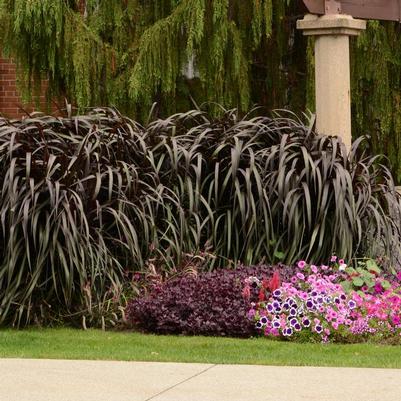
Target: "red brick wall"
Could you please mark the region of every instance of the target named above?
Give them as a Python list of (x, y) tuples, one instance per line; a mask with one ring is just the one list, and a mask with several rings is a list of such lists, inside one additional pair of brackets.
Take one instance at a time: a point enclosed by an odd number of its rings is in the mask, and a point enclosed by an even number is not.
[(17, 117), (21, 114), (17, 105), (21, 103), (16, 89), (16, 82), (15, 65), (9, 60), (4, 59), (0, 59), (0, 113), (8, 117)]
[[(16, 68), (14, 63), (10, 60), (0, 58), (0, 115), (10, 118), (20, 118), (26, 115), (25, 111), (30, 112), (38, 109), (35, 106), (23, 103), (16, 87)], [(41, 95), (39, 111), (46, 111), (47, 106), (44, 96)]]

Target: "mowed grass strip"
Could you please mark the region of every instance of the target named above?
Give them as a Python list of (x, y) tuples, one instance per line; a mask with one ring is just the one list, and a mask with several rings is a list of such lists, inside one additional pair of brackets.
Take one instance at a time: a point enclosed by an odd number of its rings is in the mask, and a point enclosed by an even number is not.
[(55, 329), (39, 329), (19, 330), (4, 329), (0, 330), (0, 358), (38, 358), (61, 359), (98, 360), (178, 362), (225, 364), (247, 364), (301, 366), (365, 367), (380, 368), (401, 368), (401, 346), (396, 346), (369, 344), (316, 344), (273, 341), (264, 338), (244, 339), (204, 337), (166, 336), (147, 335), (128, 332), (105, 332), (98, 330), (82, 330), (59, 328)]

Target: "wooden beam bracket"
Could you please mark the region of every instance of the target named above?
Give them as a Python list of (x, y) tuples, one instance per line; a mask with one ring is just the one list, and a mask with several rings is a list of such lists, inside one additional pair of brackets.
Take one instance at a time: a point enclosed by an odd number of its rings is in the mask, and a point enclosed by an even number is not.
[(325, 14), (341, 14), (342, 9), (341, 4), (341, 2), (336, 0), (325, 0)]
[(346, 14), (355, 18), (379, 20), (385, 20), (401, 22), (401, 0), (303, 0), (306, 9), (309, 13), (318, 15), (331, 14)]

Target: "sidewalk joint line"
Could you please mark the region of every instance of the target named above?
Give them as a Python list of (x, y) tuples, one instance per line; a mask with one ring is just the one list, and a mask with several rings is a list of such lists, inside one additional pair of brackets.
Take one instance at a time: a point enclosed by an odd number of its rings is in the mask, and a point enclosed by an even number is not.
[(145, 400), (143, 401), (148, 401), (152, 400), (161, 395), (171, 390), (172, 389), (177, 387), (184, 383), (185, 383), (194, 378), (199, 376), (213, 368), (217, 366), (217, 364), (213, 364), (207, 368), (185, 379), (180, 382), (173, 385), (165, 389)]

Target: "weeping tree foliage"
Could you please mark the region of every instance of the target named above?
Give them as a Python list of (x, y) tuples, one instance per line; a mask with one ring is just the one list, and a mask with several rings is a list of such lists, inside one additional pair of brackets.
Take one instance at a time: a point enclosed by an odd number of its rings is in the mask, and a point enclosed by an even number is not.
[[(122, 111), (136, 113), (147, 110), (154, 101), (158, 101), (163, 112), (170, 112), (189, 107), (191, 98), (202, 103), (205, 99), (246, 110), (253, 101), (253, 86), (260, 87), (260, 81), (264, 82), (264, 98), (281, 97), (275, 106), (283, 106), (284, 76), (287, 72), (283, 58), (291, 35), (286, 12), (294, 7), (289, 0), (217, 0), (163, 0), (153, 1), (131, 0), (119, 1), (97, 0), (68, 0), (52, 1), (0, 0), (2, 48), (5, 54), (14, 57), (19, 67), (21, 85), (27, 95), (31, 94), (34, 85), (38, 88), (41, 79), (48, 79), (49, 95), (65, 95), (82, 109), (91, 105), (108, 104), (117, 106)], [(272, 51), (278, 46), (280, 51)]]
[[(140, 119), (144, 118), (153, 102), (158, 104), (156, 112), (163, 116), (192, 108), (194, 103), (215, 102), (244, 111), (254, 104), (261, 104), (270, 109), (287, 107), (298, 112), (314, 108), (313, 83), (313, 43), (296, 30), (294, 22), (304, 14), (302, 0), (121, 0), (117, 1), (101, 0), (0, 0), (0, 32), (3, 52), (15, 59), (18, 65), (20, 87), (28, 100), (33, 93), (39, 93), (41, 80), (46, 79), (49, 99), (55, 96), (65, 96), (82, 110), (87, 106), (113, 105), (123, 112)], [(373, 21), (368, 24), (368, 30), (353, 42), (352, 57), (354, 125), (354, 137), (370, 134), (373, 152), (388, 154), (397, 181), (401, 183), (400, 137), (401, 113), (400, 109), (401, 63), (400, 25), (395, 23), (381, 23)]]
[(401, 39), (401, 25), (397, 23), (380, 23), (376, 21), (370, 21), (366, 32), (354, 41), (352, 50), (353, 88), (353, 101), (355, 136), (370, 134), (373, 149), (378, 153), (386, 154), (390, 159), (396, 181), (401, 184)]

